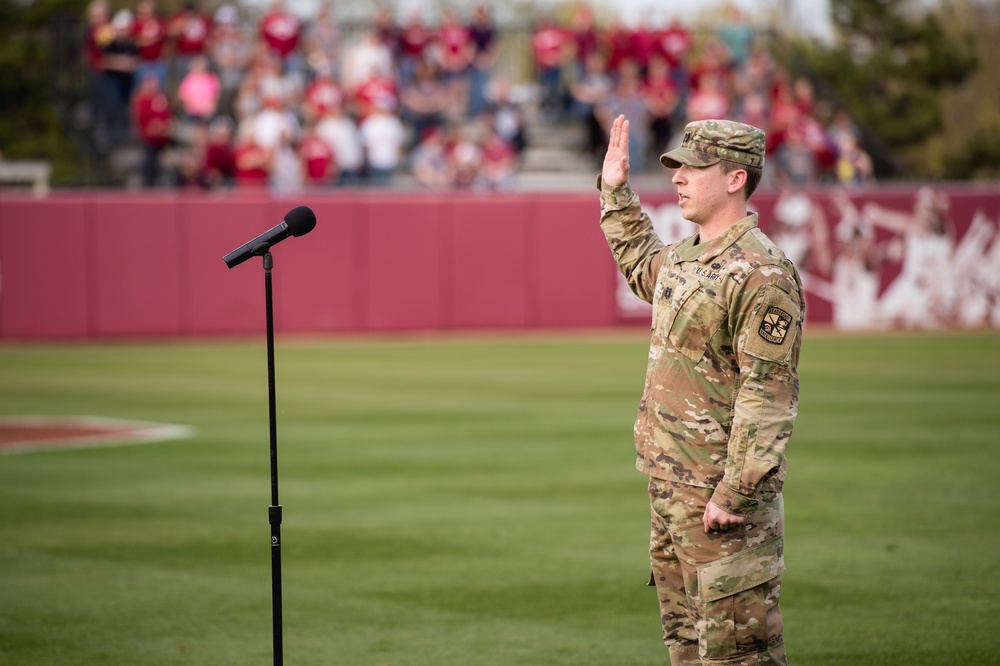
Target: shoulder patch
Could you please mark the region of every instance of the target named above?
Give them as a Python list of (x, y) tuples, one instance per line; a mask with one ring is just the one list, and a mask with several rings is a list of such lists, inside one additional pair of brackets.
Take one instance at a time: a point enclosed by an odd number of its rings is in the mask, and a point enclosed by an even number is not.
[(758, 334), (767, 341), (779, 345), (783, 343), (787, 335), (789, 328), (793, 322), (790, 314), (780, 308), (773, 306), (769, 306), (766, 311), (762, 321), (758, 330)]
[(743, 351), (757, 358), (783, 364), (787, 363), (791, 356), (791, 352), (797, 338), (801, 307), (792, 296), (776, 285), (771, 284), (765, 286), (761, 291), (756, 308), (744, 339)]

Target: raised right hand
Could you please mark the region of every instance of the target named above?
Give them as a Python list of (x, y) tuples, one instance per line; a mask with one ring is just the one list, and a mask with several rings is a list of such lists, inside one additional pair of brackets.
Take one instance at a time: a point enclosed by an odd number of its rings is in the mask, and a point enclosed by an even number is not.
[(613, 122), (610, 132), (609, 143), (602, 170), (602, 182), (609, 187), (617, 187), (627, 182), (629, 174), (629, 154), (628, 149), (629, 127), (629, 121), (625, 119), (624, 115), (619, 115)]

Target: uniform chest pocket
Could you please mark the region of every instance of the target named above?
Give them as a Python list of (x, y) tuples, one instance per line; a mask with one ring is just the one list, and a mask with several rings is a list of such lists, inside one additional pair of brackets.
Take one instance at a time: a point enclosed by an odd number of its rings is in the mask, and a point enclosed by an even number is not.
[(726, 312), (714, 299), (709, 287), (693, 281), (674, 294), (675, 299), (664, 327), (668, 331), (667, 338), (672, 346), (692, 360), (699, 361), (705, 354), (712, 340), (718, 332), (725, 320)]

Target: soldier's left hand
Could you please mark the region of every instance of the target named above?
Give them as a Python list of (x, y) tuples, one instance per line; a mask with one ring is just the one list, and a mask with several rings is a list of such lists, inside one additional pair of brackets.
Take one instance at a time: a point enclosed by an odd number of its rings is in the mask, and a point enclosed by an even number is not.
[(745, 517), (729, 513), (720, 508), (713, 503), (709, 502), (703, 515), (703, 523), (705, 534), (717, 529), (723, 531), (735, 526), (739, 525), (745, 522)]

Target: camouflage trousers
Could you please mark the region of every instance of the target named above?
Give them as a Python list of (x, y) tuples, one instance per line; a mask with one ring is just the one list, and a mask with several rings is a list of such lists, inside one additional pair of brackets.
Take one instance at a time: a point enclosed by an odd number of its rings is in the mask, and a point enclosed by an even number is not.
[(724, 531), (704, 532), (702, 516), (713, 489), (650, 478), (649, 488), (651, 515), (651, 584), (657, 588), (664, 640), (669, 649), (671, 666), (786, 664), (778, 599), (783, 565), (783, 507), (780, 493), (765, 497), (743, 524)]

